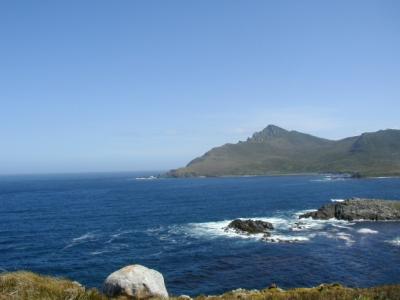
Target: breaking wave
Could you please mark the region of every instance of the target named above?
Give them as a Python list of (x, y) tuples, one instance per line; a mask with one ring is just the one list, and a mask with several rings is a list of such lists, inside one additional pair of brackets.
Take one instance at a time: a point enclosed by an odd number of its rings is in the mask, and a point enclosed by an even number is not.
[(63, 249), (67, 249), (81, 244), (89, 242), (94, 241), (100, 238), (100, 235), (96, 232), (88, 232), (78, 237), (72, 239)]
[(243, 240), (263, 241), (269, 243), (302, 243), (309, 242), (317, 238), (322, 238), (333, 239), (344, 242), (345, 245), (352, 246), (355, 241), (354, 233), (367, 234), (373, 234), (379, 232), (368, 228), (362, 228), (357, 231), (354, 228), (355, 222), (350, 222), (342, 220), (331, 219), (327, 220), (316, 220), (309, 218), (299, 219), (300, 215), (310, 211), (310, 210), (278, 212), (273, 216), (269, 217), (257, 217), (239, 218), (242, 219), (249, 219), (265, 221), (273, 224), (274, 230), (270, 230), (270, 237), (263, 234), (256, 234), (248, 235), (238, 233), (231, 229), (226, 228), (232, 220), (226, 220), (183, 224), (164, 227), (151, 228), (147, 230), (147, 234), (154, 236), (163, 241), (170, 241), (181, 238), (188, 237), (199, 239), (212, 239), (223, 238)]
[(387, 241), (389, 243), (395, 246), (399, 246), (400, 248), (400, 237), (396, 237), (398, 238), (395, 238), (391, 240)]
[(364, 234), (376, 234), (380, 233), (378, 231), (367, 228), (362, 228), (356, 231), (359, 233)]
[(88, 240), (92, 240), (96, 238), (96, 234), (91, 232), (88, 232), (83, 235), (76, 238), (73, 238), (72, 241), (74, 243), (78, 243), (83, 242)]
[(342, 199), (331, 199), (331, 202), (343, 202), (346, 200)]
[(73, 247), (77, 247), (81, 246), (85, 244), (90, 244), (97, 249), (88, 253), (92, 255), (97, 255), (105, 253), (112, 252), (126, 248), (128, 245), (124, 241), (123, 236), (135, 232), (132, 230), (122, 230), (120, 229), (115, 232), (111, 233), (106, 233), (98, 231), (91, 231), (79, 236), (72, 239), (63, 249), (64, 250)]

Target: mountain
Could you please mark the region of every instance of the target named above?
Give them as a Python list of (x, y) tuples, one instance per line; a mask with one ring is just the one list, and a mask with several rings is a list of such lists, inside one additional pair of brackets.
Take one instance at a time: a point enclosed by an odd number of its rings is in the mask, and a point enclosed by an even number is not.
[(200, 157), (194, 159), (185, 167), (169, 171), (166, 175), (171, 177), (222, 176), (249, 175), (261, 175), (315, 173), (343, 173), (356, 174), (362, 176), (390, 176), (400, 175), (400, 130), (389, 129), (338, 140), (330, 140), (295, 131), (289, 131), (274, 125), (269, 125), (264, 130), (255, 133), (245, 141), (240, 141), (235, 144), (227, 144), (212, 149)]

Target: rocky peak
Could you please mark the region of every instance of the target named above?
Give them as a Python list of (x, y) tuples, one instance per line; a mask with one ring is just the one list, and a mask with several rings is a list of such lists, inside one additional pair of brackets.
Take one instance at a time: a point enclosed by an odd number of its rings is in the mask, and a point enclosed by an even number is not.
[(269, 125), (261, 131), (259, 132), (254, 133), (251, 138), (248, 139), (248, 141), (253, 142), (263, 142), (267, 140), (272, 138), (281, 137), (288, 133), (288, 131), (284, 129), (274, 125)]

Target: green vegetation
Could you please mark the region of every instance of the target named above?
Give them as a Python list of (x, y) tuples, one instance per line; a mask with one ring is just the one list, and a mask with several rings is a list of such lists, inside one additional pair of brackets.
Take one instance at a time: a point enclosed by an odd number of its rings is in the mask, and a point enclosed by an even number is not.
[(166, 175), (172, 177), (213, 176), (267, 175), (301, 174), (312, 173), (343, 173), (352, 174), (356, 177), (373, 176), (400, 176), (400, 130), (384, 130), (372, 133), (365, 133), (361, 135), (336, 141), (324, 139), (295, 131), (288, 131), (271, 124), (262, 131), (256, 133), (246, 141), (233, 144), (226, 144), (220, 147), (213, 148), (202, 156), (191, 161), (186, 167), (170, 171)]
[(267, 289), (259, 291), (249, 291), (229, 292), (220, 296), (210, 297), (197, 297), (196, 300), (222, 300), (238, 299), (259, 300), (340, 300), (365, 300), (380, 299), (391, 300), (400, 299), (400, 285), (391, 285), (372, 288), (356, 289), (344, 287), (338, 284), (332, 284), (330, 285), (322, 285), (312, 288), (300, 288), (283, 291), (279, 289)]
[[(248, 291), (240, 289), (217, 296), (199, 296), (194, 299), (199, 300), (203, 300), (207, 299), (212, 300), (246, 299), (253, 300), (318, 300), (366, 300), (379, 299), (391, 300), (400, 299), (400, 285), (390, 285), (371, 288), (350, 288), (344, 287), (338, 284), (332, 284), (328, 285), (322, 285), (312, 288), (298, 288), (285, 291), (275, 288)], [(41, 299), (68, 300), (104, 300), (109, 299), (94, 289), (86, 289), (78, 284), (68, 280), (39, 275), (29, 272), (16, 272), (12, 273), (5, 273), (0, 275), (0, 300), (10, 299), (43, 300)], [(170, 299), (178, 300), (180, 297), (171, 297)], [(127, 299), (124, 297), (119, 297), (120, 300)]]
[(107, 298), (96, 290), (92, 289), (87, 290), (78, 284), (68, 280), (39, 275), (29, 272), (20, 271), (22, 272), (6, 273), (0, 275), (0, 300), (10, 299), (11, 300), (22, 300), (57, 299), (80, 300), (106, 300)]

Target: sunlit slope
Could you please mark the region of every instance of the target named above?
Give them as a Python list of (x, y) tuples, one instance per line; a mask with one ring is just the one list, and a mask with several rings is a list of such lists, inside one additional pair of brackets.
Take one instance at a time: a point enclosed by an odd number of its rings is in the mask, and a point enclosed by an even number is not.
[(372, 133), (367, 133), (357, 136), (335, 141), (320, 138), (295, 131), (288, 131), (273, 125), (270, 125), (263, 130), (254, 134), (247, 141), (234, 144), (226, 144), (220, 147), (213, 148), (202, 156), (191, 161), (186, 167), (171, 171), (166, 175), (175, 177), (208, 176), (251, 175), (331, 172), (359, 173), (366, 176), (385, 175), (400, 175), (400, 130), (385, 130)]

